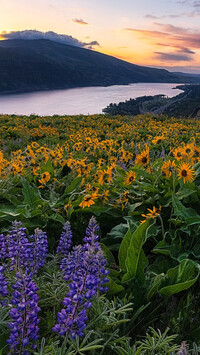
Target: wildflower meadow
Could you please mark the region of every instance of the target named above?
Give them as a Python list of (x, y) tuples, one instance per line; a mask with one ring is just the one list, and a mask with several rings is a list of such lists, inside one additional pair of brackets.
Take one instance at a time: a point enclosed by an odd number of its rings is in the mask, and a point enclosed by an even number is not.
[(35, 115), (28, 116), (2, 115), (0, 119), (0, 327), (0, 354), (40, 355), (109, 354), (129, 355), (152, 354), (200, 354), (200, 241), (200, 121), (193, 119), (179, 119), (158, 115), (147, 115), (129, 116), (92, 115), (39, 117)]

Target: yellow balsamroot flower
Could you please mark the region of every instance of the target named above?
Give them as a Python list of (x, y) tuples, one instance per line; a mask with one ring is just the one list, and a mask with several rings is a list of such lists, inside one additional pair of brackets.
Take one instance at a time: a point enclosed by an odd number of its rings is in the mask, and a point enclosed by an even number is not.
[(156, 208), (154, 205), (152, 210), (148, 208), (147, 211), (148, 209), (149, 213), (140, 215), (146, 219), (144, 220), (142, 220), (141, 223), (143, 223), (147, 220), (149, 219), (153, 219), (159, 215), (161, 211), (161, 206), (158, 207), (160, 208)]
[(130, 171), (126, 173), (126, 178), (125, 176), (124, 183), (126, 185), (130, 185), (134, 180), (135, 182), (136, 176), (136, 175), (134, 171)]
[(135, 164), (141, 165), (145, 167), (147, 164), (148, 166), (149, 160), (149, 148), (147, 148), (143, 150), (142, 151), (140, 154), (138, 154), (135, 160)]
[(83, 208), (87, 207), (91, 207), (90, 206), (95, 204), (95, 201), (93, 201), (99, 197), (99, 195), (96, 190), (95, 192), (89, 195), (86, 195), (83, 200), (79, 205), (79, 206)]
[(166, 178), (170, 178), (172, 176), (172, 172), (175, 171), (176, 165), (174, 159), (173, 161), (169, 160), (167, 161), (162, 165), (161, 169), (164, 174), (165, 174)]
[(64, 207), (66, 211), (67, 214), (72, 206), (72, 204), (70, 200)]
[(48, 182), (51, 178), (51, 176), (49, 172), (44, 172), (42, 175), (41, 179), (39, 179), (39, 182), (43, 185), (47, 183), (45, 182)]
[(182, 163), (178, 168), (178, 178), (180, 179), (182, 178), (185, 184), (187, 182), (192, 182), (194, 179), (194, 171), (191, 166), (190, 164), (186, 163)]
[(154, 137), (154, 139), (152, 141), (153, 144), (159, 144), (163, 142), (164, 142), (165, 138), (162, 136), (158, 136)]
[(103, 191), (105, 192), (101, 195), (102, 203), (104, 205), (107, 203), (109, 194), (109, 190), (105, 190), (107, 191)]
[(176, 159), (177, 160), (179, 161), (183, 159), (184, 155), (184, 149), (180, 147), (173, 150), (173, 155)]

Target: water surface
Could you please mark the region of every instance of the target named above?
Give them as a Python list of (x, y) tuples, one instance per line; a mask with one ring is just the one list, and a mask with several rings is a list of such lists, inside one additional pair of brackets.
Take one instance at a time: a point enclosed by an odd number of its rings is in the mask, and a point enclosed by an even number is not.
[(169, 97), (175, 96), (183, 91), (176, 89), (172, 89), (179, 84), (141, 83), (135, 83), (137, 84), (121, 85), (117, 85), (105, 87), (90, 87), (58, 90), (19, 94), (6, 95), (0, 96), (0, 114), (19, 114), (26, 115), (35, 114), (43, 116), (44, 115), (52, 115), (57, 114), (61, 115), (90, 114), (95, 114), (102, 113), (102, 109), (111, 103), (118, 103), (122, 101), (141, 96), (163, 94)]

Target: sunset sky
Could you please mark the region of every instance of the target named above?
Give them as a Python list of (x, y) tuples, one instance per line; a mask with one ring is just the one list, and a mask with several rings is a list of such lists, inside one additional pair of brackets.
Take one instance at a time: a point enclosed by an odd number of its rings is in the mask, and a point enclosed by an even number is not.
[(87, 48), (92, 48), (103, 53), (115, 56), (133, 63), (141, 65), (166, 68), (170, 70), (200, 73), (200, 0), (78, 0), (0, 0), (1, 7), (0, 14), (0, 25), (1, 39), (14, 38), (12, 31), (36, 30), (44, 32), (51, 31), (75, 38), (80, 45)]

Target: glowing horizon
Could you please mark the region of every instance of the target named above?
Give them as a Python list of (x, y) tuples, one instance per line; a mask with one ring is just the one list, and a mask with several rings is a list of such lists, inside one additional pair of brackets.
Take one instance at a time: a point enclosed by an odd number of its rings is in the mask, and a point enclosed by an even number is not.
[(135, 64), (186, 72), (200, 73), (200, 31), (199, 27), (200, 9), (200, 0), (165, 0), (161, 2), (157, 0), (140, 0), (139, 3), (133, 0), (124, 0), (123, 5), (120, 0), (102, 0), (100, 4), (97, 0), (84, 0), (86, 1), (76, 0), (72, 2), (68, 0), (35, 0), (33, 4), (32, 0), (1, 0), (0, 27), (0, 33), (1, 39), (9, 38), (9, 34), (16, 31), (35, 30), (45, 32), (52, 31), (62, 35), (71, 36), (77, 41), (77, 45), (83, 46), (88, 45), (88, 47), (105, 54), (111, 55)]

